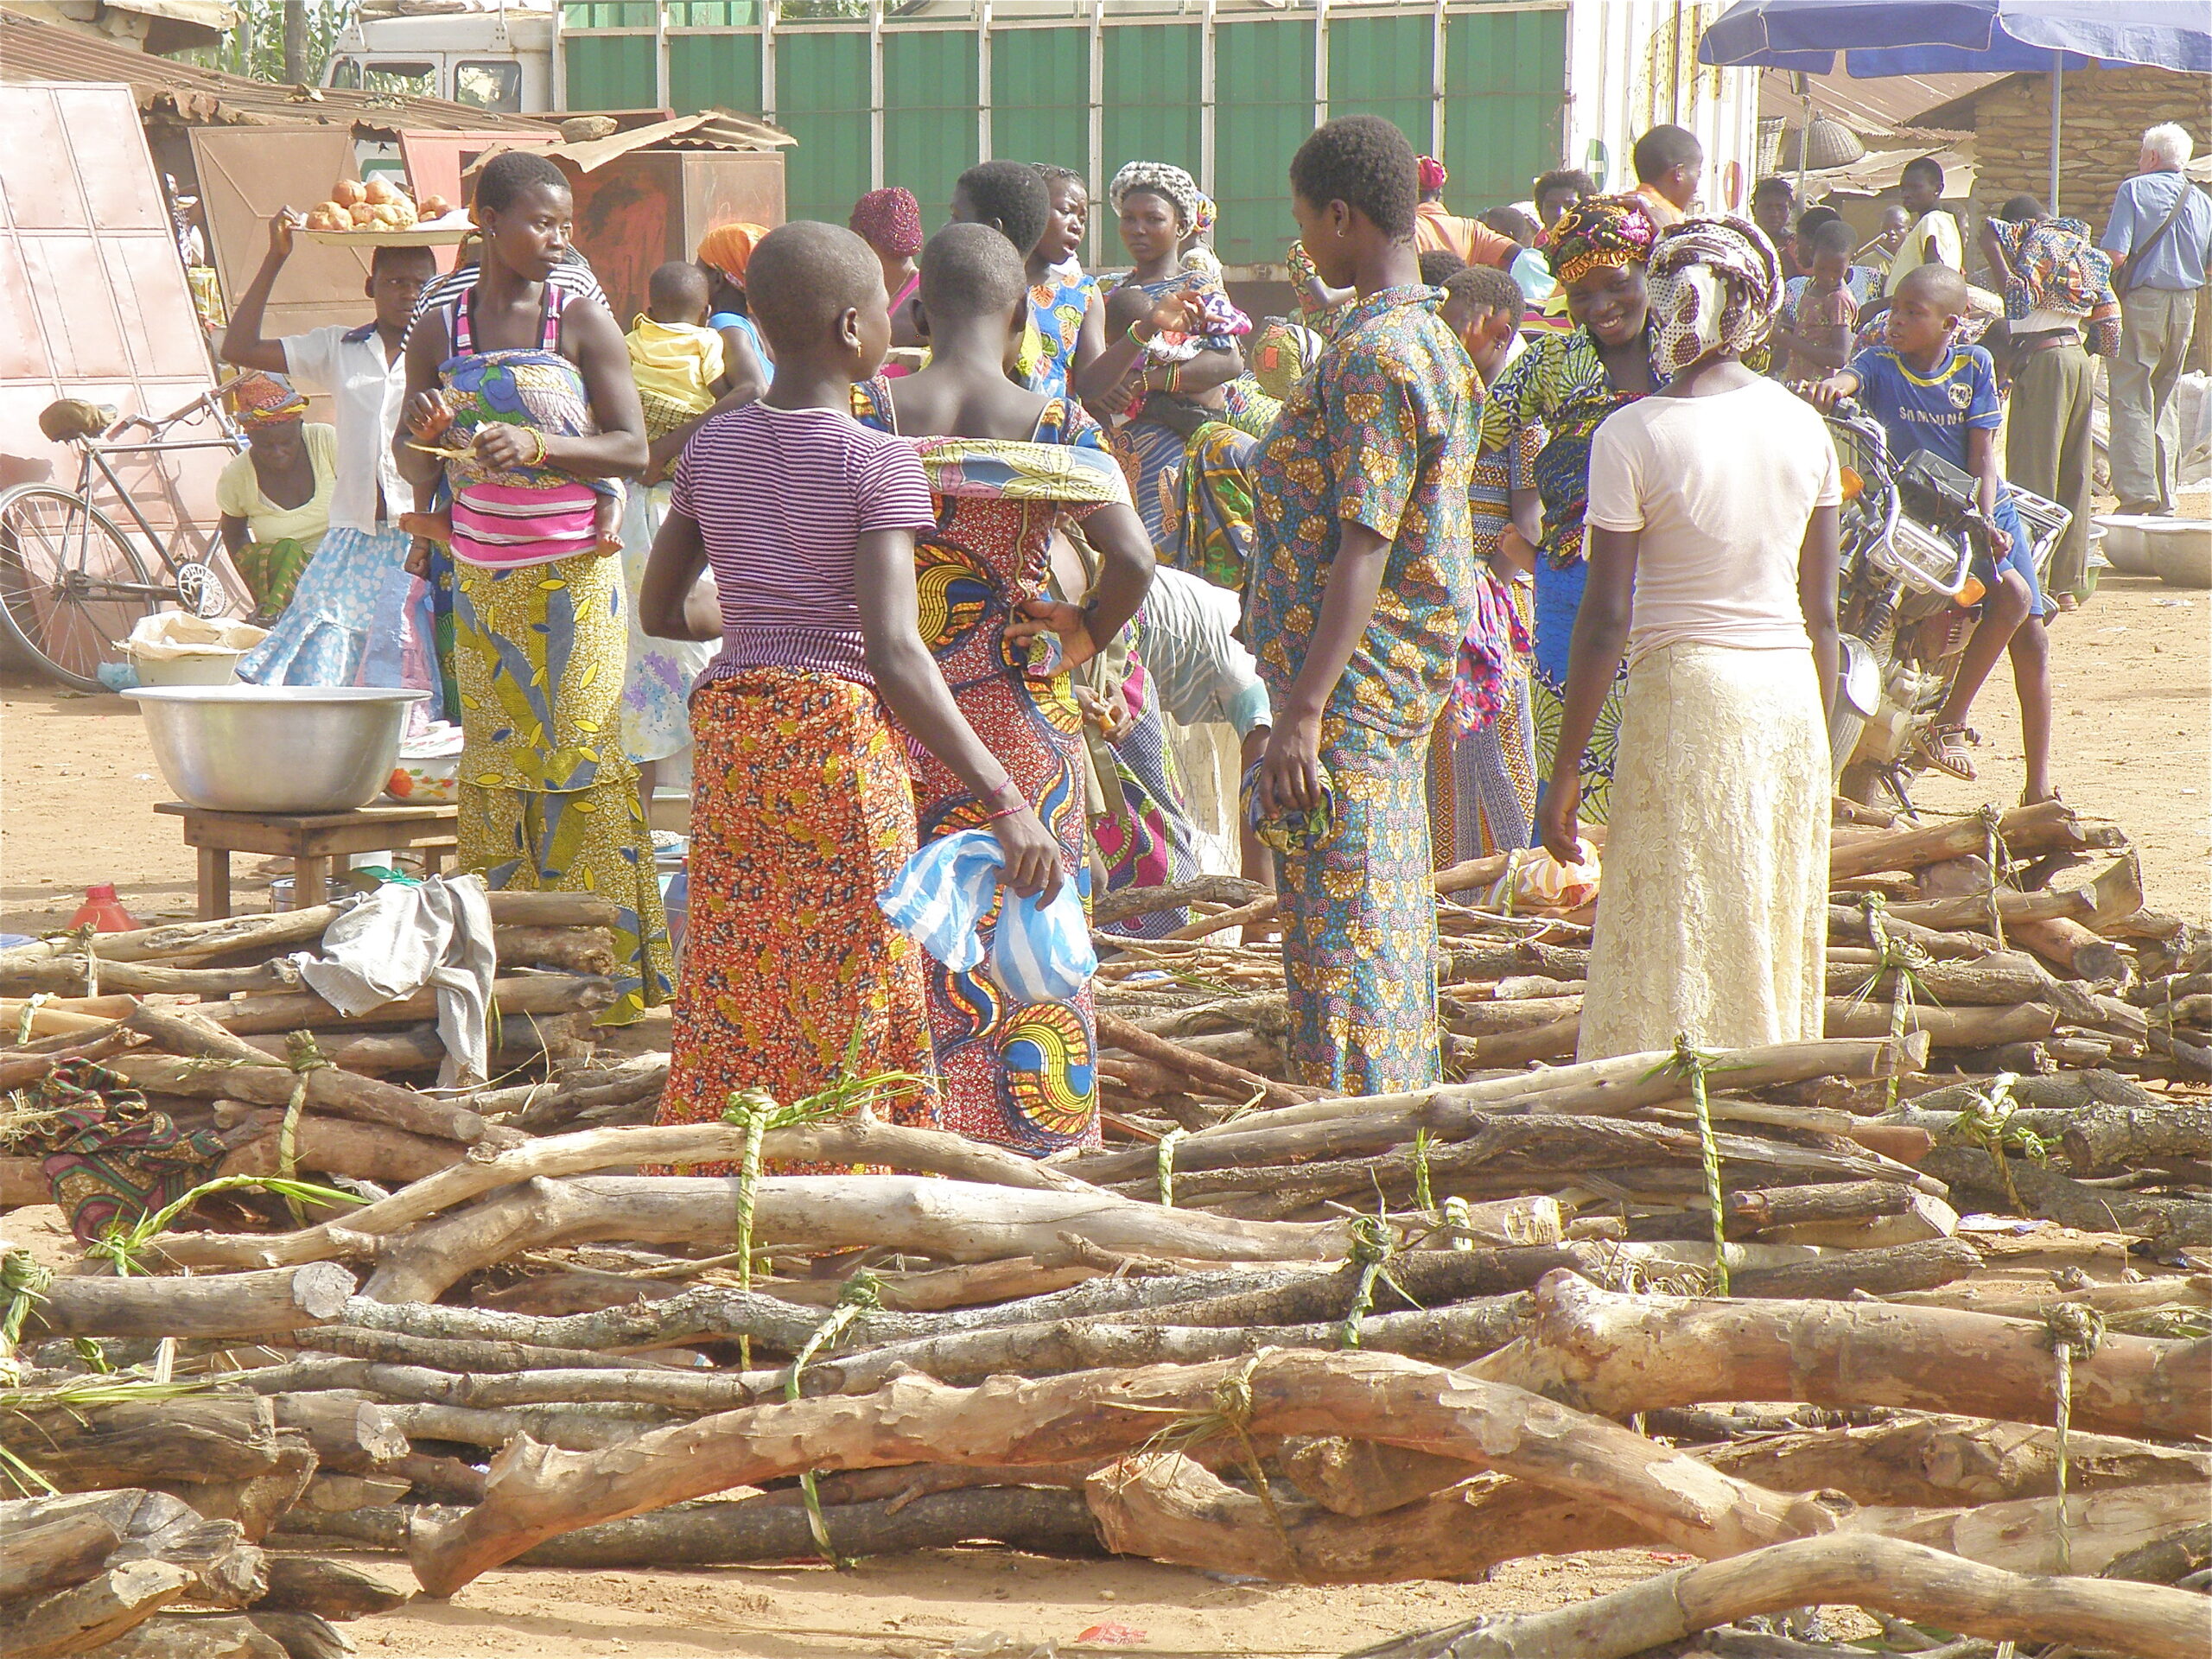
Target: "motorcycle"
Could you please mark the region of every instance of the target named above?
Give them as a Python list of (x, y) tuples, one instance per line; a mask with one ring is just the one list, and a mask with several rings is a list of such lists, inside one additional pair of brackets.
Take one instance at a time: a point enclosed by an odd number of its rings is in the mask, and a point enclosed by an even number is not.
[[(1843, 477), (1843, 504), (1840, 517), (1839, 683), (1829, 728), (1833, 774), (1839, 794), (1869, 805), (1883, 792), (1909, 813), (1919, 741), (1950, 692), (1986, 588), (1974, 566), (1990, 557), (1995, 527), (1979, 512), (1976, 480), (1924, 450), (1897, 464), (1890, 453), (1883, 427), (1853, 401), (1846, 398), (1826, 416)], [(2072, 516), (2056, 504), (2012, 486), (2012, 499), (2031, 540), (2039, 579)]]

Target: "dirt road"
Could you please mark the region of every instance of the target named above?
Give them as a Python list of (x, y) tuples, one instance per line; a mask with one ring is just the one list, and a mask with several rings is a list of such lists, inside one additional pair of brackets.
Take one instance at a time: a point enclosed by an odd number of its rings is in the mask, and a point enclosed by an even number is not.
[[(2090, 607), (2053, 625), (2056, 775), (2063, 795), (2081, 811), (2118, 820), (2141, 849), (2150, 903), (2200, 921), (2212, 918), (2212, 595), (2110, 575)], [(111, 880), (134, 912), (149, 919), (190, 915), (194, 864), (175, 819), (155, 817), (151, 805), (168, 798), (132, 705), (114, 696), (78, 696), (17, 678), (0, 684), (0, 930), (29, 933), (65, 922), (89, 883)], [(1930, 775), (1916, 792), (1924, 808), (1953, 812), (2018, 800), (2021, 785), (2018, 715), (2002, 664), (1974, 713), (1987, 741), (1977, 753), (1981, 779), (1971, 785)], [(260, 907), (251, 858), (233, 860), (241, 908)]]

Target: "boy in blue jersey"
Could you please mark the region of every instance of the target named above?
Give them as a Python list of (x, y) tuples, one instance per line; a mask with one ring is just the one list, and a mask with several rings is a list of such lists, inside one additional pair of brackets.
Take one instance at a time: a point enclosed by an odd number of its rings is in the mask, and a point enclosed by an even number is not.
[(1825, 410), (1843, 397), (1857, 396), (1884, 427), (1895, 460), (1925, 449), (1977, 479), (1980, 511), (1998, 527), (1995, 569), (1981, 573), (1990, 590), (1944, 706), (1919, 741), (1919, 758), (1962, 781), (1974, 779), (1966, 721), (1974, 698), (2001, 654), (2010, 652), (2022, 715), (2026, 803), (2054, 798), (2049, 779), (2050, 709), (2047, 633), (2043, 619), (2049, 607), (2037, 580), (2031, 545), (2000, 477), (1996, 438), (2002, 416), (1991, 358), (1981, 347), (1953, 344), (1968, 300), (1963, 276), (1946, 265), (1924, 265), (1908, 274), (1896, 289), (1885, 321), (1885, 346), (1859, 352), (1842, 372), (1803, 389), (1810, 400)]

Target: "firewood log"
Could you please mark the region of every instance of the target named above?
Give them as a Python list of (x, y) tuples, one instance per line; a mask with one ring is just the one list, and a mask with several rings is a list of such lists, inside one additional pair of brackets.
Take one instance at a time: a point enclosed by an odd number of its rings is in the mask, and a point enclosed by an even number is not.
[(503, 969), (521, 966), (550, 969), (579, 975), (605, 976), (613, 973), (616, 964), (612, 933), (604, 928), (518, 926), (495, 927), (493, 939), (496, 959)]
[(334, 1262), (317, 1262), (296, 1268), (188, 1279), (57, 1277), (31, 1312), (26, 1327), (54, 1337), (247, 1338), (331, 1323), (338, 1317), (355, 1287), (354, 1274)]
[(357, 1649), (329, 1623), (314, 1615), (256, 1611), (245, 1616), (254, 1627), (278, 1644), (286, 1659), (348, 1659)]
[(2212, 1245), (2212, 1201), (2148, 1196), (2091, 1187), (2024, 1158), (2006, 1158), (2010, 1190), (1988, 1154), (1980, 1148), (1938, 1147), (1926, 1160), (1929, 1172), (1980, 1201), (2010, 1210), (2014, 1190), (2028, 1214), (2087, 1231), (2126, 1231), (2168, 1248)]
[[(471, 1145), (487, 1141), (498, 1146), (517, 1143), (523, 1138), (514, 1131), (487, 1123), (473, 1110), (331, 1065), (306, 1073), (308, 1109)], [(227, 1097), (269, 1107), (287, 1107), (296, 1078), (292, 1071), (256, 1049), (256, 1061), (233, 1063), (143, 1052), (118, 1056), (107, 1064), (134, 1085), (151, 1094), (172, 1094), (203, 1098)]]
[(1955, 1238), (1939, 1238), (1897, 1245), (1845, 1250), (1816, 1260), (1732, 1274), (1730, 1294), (1747, 1298), (1844, 1299), (1856, 1293), (1876, 1296), (1933, 1287), (1971, 1274), (1980, 1267), (1980, 1257), (1970, 1244)]
[(2133, 1109), (2104, 1105), (2092, 1106), (2074, 1116), (2063, 1131), (2063, 1147), (2075, 1177), (2096, 1176), (2141, 1165), (2212, 1158), (2212, 1104), (2175, 1101)]
[(307, 1436), (294, 1431), (279, 1430), (275, 1433), (274, 1457), (270, 1466), (262, 1473), (238, 1479), (201, 1480), (171, 1478), (147, 1481), (149, 1488), (181, 1497), (192, 1509), (210, 1520), (234, 1521), (249, 1541), (257, 1543), (264, 1537), (276, 1517), (293, 1507), (315, 1477), (318, 1462)]
[(1828, 1524), (1818, 1507), (1738, 1482), (1633, 1433), (1521, 1392), (1388, 1356), (1343, 1352), (1264, 1354), (1224, 1363), (1082, 1375), (960, 1391), (906, 1376), (872, 1396), (753, 1408), (647, 1434), (601, 1453), (568, 1453), (518, 1442), (497, 1460), (485, 1502), (460, 1517), (416, 1526), (410, 1550), (418, 1580), (430, 1594), (445, 1594), (549, 1536), (804, 1468), (868, 1467), (899, 1462), (1060, 1460), (1124, 1452), (1179, 1414), (1218, 1410), (1217, 1387), (1232, 1380), (1250, 1401), (1249, 1431), (1259, 1433), (1350, 1433), (1430, 1447), (1573, 1497), (1604, 1497), (1666, 1539), (1703, 1554), (1735, 1554)]
[(2029, 950), (2061, 973), (2082, 982), (2124, 985), (2133, 977), (2133, 969), (2128, 953), (2080, 921), (2063, 916), (2035, 918), (2006, 917), (2007, 939)]
[(2203, 1650), (2204, 1601), (2183, 1592), (2079, 1579), (2046, 1580), (1982, 1566), (1904, 1541), (1848, 1535), (1796, 1540), (1723, 1561), (1708, 1561), (1546, 1613), (1492, 1616), (1370, 1646), (1349, 1659), (1623, 1659), (1739, 1618), (1828, 1602), (1882, 1609), (1921, 1623), (1997, 1639), (2116, 1650), (2144, 1659), (2197, 1659)]
[(2212, 1522), (2185, 1528), (2116, 1559), (2104, 1568), (2100, 1576), (2145, 1583), (2171, 1584), (2204, 1570), (2212, 1561)]
[(184, 1597), (194, 1577), (187, 1568), (163, 1560), (132, 1561), (107, 1569), (70, 1589), (17, 1602), (9, 1608), (9, 1659), (76, 1659), (129, 1630), (162, 1607)]
[[(467, 1157), (467, 1148), (455, 1141), (412, 1134), (388, 1126), (303, 1112), (295, 1133), (295, 1165), (297, 1169), (341, 1174), (387, 1185), (403, 1185), (453, 1166)], [(236, 1108), (231, 1129), (249, 1137), (237, 1141), (217, 1173), (267, 1176), (282, 1173), (281, 1110), (220, 1102)]]
[[(1986, 845), (1986, 831), (1982, 823), (1968, 817), (1931, 825), (1852, 835), (1836, 841), (1830, 852), (1831, 880), (1884, 870), (1912, 870), (1939, 861), (1981, 853)], [(2011, 809), (2003, 815), (1997, 828), (2008, 851), (2017, 858), (2049, 852), (2120, 849), (2127, 842), (2116, 824), (2083, 822), (2064, 804), (2052, 801)]]
[[(436, 993), (429, 990), (387, 1002), (356, 1016), (346, 1016), (311, 990), (245, 996), (225, 1003), (207, 1005), (200, 1014), (237, 1035), (288, 1032), (300, 1028), (337, 1029), (436, 1020), (438, 1010)], [(497, 978), (490, 991), (502, 1022), (512, 1015), (600, 1011), (613, 1003), (616, 990), (611, 979), (568, 974), (530, 974)]]
[(6, 1443), (16, 1454), (57, 1487), (72, 1491), (145, 1485), (175, 1478), (183, 1471), (203, 1481), (241, 1479), (268, 1472), (278, 1461), (275, 1421), (269, 1404), (251, 1394), (225, 1393), (156, 1402), (129, 1400), (94, 1405), (22, 1405), (12, 1408), (4, 1431)]
[(306, 1433), (315, 1450), (321, 1471), (353, 1474), (377, 1473), (407, 1456), (410, 1447), (405, 1433), (385, 1408), (371, 1401), (331, 1393), (278, 1394), (270, 1398), (276, 1426)]
[(397, 1502), (406, 1495), (412, 1483), (402, 1478), (325, 1473), (318, 1471), (297, 1500), (288, 1509), (287, 1514), (302, 1510), (321, 1512), (339, 1512)]
[(393, 1611), (412, 1599), (407, 1592), (392, 1590), (378, 1579), (343, 1563), (310, 1556), (279, 1555), (270, 1558), (268, 1591), (252, 1605), (255, 1611), (312, 1613), (331, 1620), (344, 1621)]
[(250, 1618), (157, 1614), (122, 1636), (88, 1651), (80, 1659), (289, 1659), (289, 1650), (283, 1642)]
[[(1713, 1301), (1612, 1294), (1564, 1272), (1548, 1276), (1535, 1292), (1535, 1314), (1527, 1333), (1510, 1346), (1466, 1367), (1467, 1374), (1538, 1390), (1581, 1409), (1617, 1415), (1697, 1401), (1791, 1400), (1827, 1406), (1890, 1405), (2022, 1421), (2049, 1421), (2055, 1408), (2056, 1368), (2041, 1326), (1945, 1310), (1832, 1302)], [(2087, 1431), (2185, 1438), (2212, 1431), (2212, 1345), (2108, 1334), (2094, 1356), (2073, 1364), (2073, 1423)]]
[(1314, 1097), (1315, 1090), (1283, 1084), (1200, 1054), (1147, 1032), (1102, 1007), (1097, 1013), (1099, 1039), (1104, 1045), (1118, 1048), (1187, 1077), (1208, 1092), (1220, 1092), (1239, 1101), (1260, 1100), (1274, 1106), (1295, 1104)]
[(124, 1541), (124, 1516), (118, 1514), (120, 1493), (87, 1492), (0, 1502), (0, 1535), (8, 1539), (5, 1551), (0, 1551), (0, 1605), (85, 1581), (100, 1569)]

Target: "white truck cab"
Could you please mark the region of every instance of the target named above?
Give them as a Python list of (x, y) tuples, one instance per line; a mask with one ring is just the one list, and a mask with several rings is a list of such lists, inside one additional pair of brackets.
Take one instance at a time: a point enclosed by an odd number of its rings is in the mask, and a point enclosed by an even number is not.
[(553, 104), (552, 48), (553, 28), (550, 5), (519, 0), (367, 0), (335, 38), (323, 81), (326, 86), (441, 98), (504, 113), (535, 113), (550, 110)]

